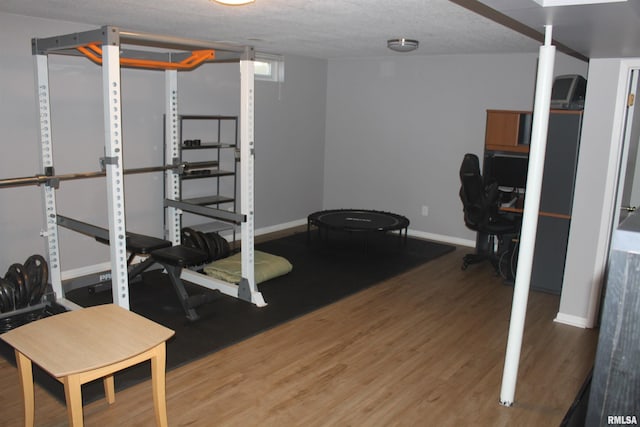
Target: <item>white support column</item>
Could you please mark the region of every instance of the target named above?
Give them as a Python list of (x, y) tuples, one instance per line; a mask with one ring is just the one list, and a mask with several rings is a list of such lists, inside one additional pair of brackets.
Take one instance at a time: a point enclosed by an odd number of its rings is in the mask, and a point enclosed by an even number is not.
[[(54, 166), (53, 161), (53, 151), (51, 121), (49, 81), (48, 68), (48, 55), (35, 55), (37, 99), (39, 107), (39, 115), (40, 131), (39, 135), (40, 149), (41, 173)], [(47, 228), (40, 233), (46, 238), (47, 244), (49, 272), (53, 290), (57, 298), (64, 298), (64, 292), (62, 287), (58, 231), (56, 215), (57, 215), (55, 188), (49, 185), (42, 185), (43, 207), (43, 225)]]
[[(241, 260), (242, 278), (247, 281), (240, 284), (239, 297), (249, 300), (260, 307), (266, 305), (261, 293), (257, 289), (255, 281), (254, 256), (254, 159), (255, 152), (254, 139), (254, 59), (251, 51), (246, 53), (240, 62), (241, 84), (240, 143), (240, 165), (241, 213), (246, 216), (246, 221), (241, 224)], [(244, 295), (245, 290), (250, 295)], [(243, 286), (248, 288), (243, 291)]]
[(546, 146), (555, 55), (555, 47), (551, 45), (552, 26), (545, 26), (545, 45), (540, 47), (533, 117), (531, 143), (530, 149), (525, 202), (523, 216), (513, 300), (500, 399), (502, 405), (511, 406), (514, 400), (525, 322), (536, 235), (541, 192)]
[[(180, 158), (180, 126), (178, 114), (178, 99), (177, 70), (165, 70), (165, 77), (165, 163), (170, 164), (176, 159)], [(171, 241), (173, 245), (177, 245), (181, 243), (181, 213), (179, 209), (175, 207), (170, 206), (166, 208), (166, 216), (167, 238)], [(165, 183), (166, 187), (165, 192), (167, 198), (173, 200), (180, 200), (181, 189), (180, 186), (179, 171), (174, 169), (170, 169), (165, 172)]]
[(103, 45), (103, 84), (104, 106), (105, 144), (105, 154), (104, 165), (106, 172), (108, 207), (109, 233), (112, 279), (112, 285), (113, 303), (123, 308), (129, 309), (129, 295), (127, 261), (124, 184), (121, 115), (120, 54), (120, 46)]

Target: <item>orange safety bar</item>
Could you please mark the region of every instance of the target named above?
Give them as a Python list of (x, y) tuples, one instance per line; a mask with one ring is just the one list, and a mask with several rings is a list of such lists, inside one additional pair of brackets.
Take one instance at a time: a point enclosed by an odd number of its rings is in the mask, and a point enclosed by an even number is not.
[[(208, 50), (200, 50), (192, 51), (189, 57), (177, 63), (146, 59), (124, 58), (120, 57), (120, 64), (124, 66), (140, 68), (169, 70), (181, 70), (192, 69), (206, 61), (215, 59), (215, 51), (210, 49)], [(102, 65), (102, 50), (98, 43), (90, 43), (84, 46), (77, 47), (78, 50), (91, 60)]]

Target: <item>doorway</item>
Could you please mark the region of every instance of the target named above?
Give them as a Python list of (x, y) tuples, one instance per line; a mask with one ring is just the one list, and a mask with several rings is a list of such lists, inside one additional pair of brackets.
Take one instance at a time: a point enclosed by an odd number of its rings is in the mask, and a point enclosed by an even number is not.
[(636, 108), (639, 92), (638, 77), (640, 73), (640, 69), (632, 69), (630, 73), (629, 82), (629, 92), (627, 98), (627, 105), (625, 117), (621, 166), (618, 188), (617, 206), (619, 210), (619, 214), (617, 220), (612, 229), (616, 228), (631, 212), (635, 211), (640, 204), (640, 172), (637, 167), (640, 163), (639, 155), (640, 155), (639, 145), (640, 139), (640, 108)]

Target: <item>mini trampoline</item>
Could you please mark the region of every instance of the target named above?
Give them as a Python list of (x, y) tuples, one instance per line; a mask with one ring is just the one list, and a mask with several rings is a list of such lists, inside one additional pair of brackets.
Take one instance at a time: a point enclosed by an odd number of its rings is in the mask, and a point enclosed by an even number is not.
[(382, 234), (397, 231), (401, 242), (406, 242), (409, 223), (408, 218), (398, 214), (387, 212), (372, 210), (342, 209), (335, 210), (325, 210), (312, 213), (308, 216), (307, 233), (308, 240), (310, 240), (311, 231), (311, 227), (314, 226), (318, 229), (318, 234), (321, 240), (327, 241), (329, 236), (329, 231), (335, 231), (353, 233), (362, 233), (366, 236), (373, 234)]

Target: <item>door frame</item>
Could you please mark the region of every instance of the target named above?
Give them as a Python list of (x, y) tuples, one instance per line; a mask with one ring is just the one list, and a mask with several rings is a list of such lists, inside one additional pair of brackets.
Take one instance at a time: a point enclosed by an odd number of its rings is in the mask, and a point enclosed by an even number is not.
[[(624, 120), (624, 127), (622, 136), (621, 157), (617, 188), (616, 206), (618, 210), (617, 220), (614, 216), (614, 221), (612, 225), (612, 231), (627, 217), (630, 212), (623, 208), (623, 204), (630, 205), (633, 186), (635, 182), (636, 171), (637, 167), (636, 161), (638, 157), (638, 140), (633, 141), (631, 138), (634, 134), (631, 130), (637, 131), (640, 126), (640, 121), (636, 123), (638, 119), (637, 115), (640, 110), (636, 111), (636, 100), (630, 107), (627, 100), (626, 106)], [(632, 94), (637, 97), (640, 69), (632, 68), (629, 70), (627, 98)]]
[[(621, 59), (618, 74), (618, 85), (615, 104), (616, 106), (613, 117), (614, 129), (611, 140), (611, 152), (617, 152), (617, 156), (611, 156), (611, 161), (608, 167), (608, 180), (610, 184), (606, 186), (604, 200), (610, 200), (605, 213), (601, 218), (601, 230), (606, 230), (606, 244), (601, 246), (597, 258), (601, 267), (600, 271), (606, 271), (612, 234), (614, 230), (614, 224), (619, 215), (618, 198), (619, 171), (626, 166), (621, 164), (626, 155), (624, 141), (627, 111), (626, 104), (627, 97), (630, 90), (631, 74), (633, 70), (640, 70), (640, 58)], [(585, 327), (594, 327), (597, 323), (604, 281), (604, 277), (598, 286), (592, 286), (590, 292)]]

